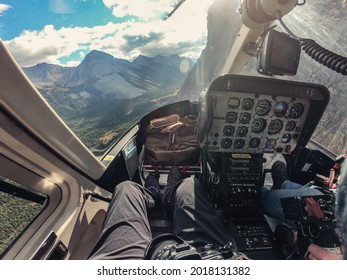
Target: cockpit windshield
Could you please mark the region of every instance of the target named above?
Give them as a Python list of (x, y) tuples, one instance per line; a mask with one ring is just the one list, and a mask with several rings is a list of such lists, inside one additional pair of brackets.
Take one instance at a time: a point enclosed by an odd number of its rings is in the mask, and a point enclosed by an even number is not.
[[(74, 1), (60, 0), (38, 1), (30, 0), (26, 1), (14, 0), (9, 2), (0, 0), (0, 37), (29, 78), (52, 107), (71, 129), (96, 156), (102, 156), (110, 145), (118, 140), (146, 114), (162, 106), (181, 100), (197, 101), (202, 90), (222, 73), (224, 65), (242, 24), (239, 14), (239, 0), (188, 0), (184, 1), (160, 0), (132, 0)], [(325, 85), (331, 93), (330, 103), (313, 136), (314, 140), (335, 154), (345, 153), (347, 149), (346, 95), (347, 81), (345, 77), (312, 60), (305, 53), (301, 53), (298, 74), (292, 77), (275, 77)], [(340, 0), (331, 1), (315, 0), (298, 6), (288, 15), (283, 18), (293, 33), (301, 37), (313, 39), (326, 48), (347, 57), (347, 31), (347, 2)], [(241, 73), (247, 75), (260, 75), (256, 69), (257, 60), (253, 57)], [(276, 30), (284, 31), (275, 20)]]

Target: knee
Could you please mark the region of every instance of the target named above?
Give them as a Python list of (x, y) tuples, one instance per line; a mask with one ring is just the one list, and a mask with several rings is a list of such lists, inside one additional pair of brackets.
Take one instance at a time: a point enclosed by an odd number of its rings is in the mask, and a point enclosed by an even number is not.
[(132, 181), (128, 181), (130, 180), (119, 183), (114, 190), (114, 196), (120, 196), (118, 195), (130, 197), (140, 192), (140, 189), (138, 185)]
[(176, 196), (181, 197), (187, 197), (193, 193), (194, 193), (195, 188), (201, 187), (198, 181), (195, 177), (187, 177), (189, 178), (185, 178), (177, 189), (176, 192)]

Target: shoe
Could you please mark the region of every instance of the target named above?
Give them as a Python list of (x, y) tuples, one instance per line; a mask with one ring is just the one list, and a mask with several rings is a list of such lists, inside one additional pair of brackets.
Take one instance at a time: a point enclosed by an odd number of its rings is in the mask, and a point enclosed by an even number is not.
[(281, 189), (282, 183), (286, 180), (288, 180), (287, 167), (284, 163), (280, 161), (276, 161), (273, 165), (271, 169), (271, 173), (273, 182), (273, 186), (272, 189)]
[(170, 212), (168, 213), (172, 213), (173, 203), (173, 198), (177, 188), (182, 180), (183, 176), (178, 166), (172, 166), (168, 175), (167, 184), (165, 190), (164, 189), (163, 200), (162, 200), (164, 207)]
[(161, 197), (160, 186), (158, 181), (158, 177), (153, 174), (149, 174), (145, 180), (145, 186), (143, 187), (149, 191), (155, 202), (156, 206), (160, 206), (159, 205), (161, 202)]
[(172, 186), (176, 185), (177, 183), (183, 179), (183, 176), (181, 172), (179, 167), (177, 166), (172, 166), (168, 175), (167, 183), (168, 187), (169, 185)]

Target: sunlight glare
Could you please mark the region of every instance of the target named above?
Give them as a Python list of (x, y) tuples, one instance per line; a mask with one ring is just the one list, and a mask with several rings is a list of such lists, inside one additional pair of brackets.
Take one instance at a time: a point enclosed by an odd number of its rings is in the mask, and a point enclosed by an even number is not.
[(183, 60), (180, 64), (180, 71), (184, 74), (188, 72), (190, 68), (190, 65), (188, 61), (187, 60)]

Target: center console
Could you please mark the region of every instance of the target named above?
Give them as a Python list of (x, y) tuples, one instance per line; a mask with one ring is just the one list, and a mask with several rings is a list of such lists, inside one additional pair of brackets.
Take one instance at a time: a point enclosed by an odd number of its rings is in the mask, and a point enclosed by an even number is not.
[(238, 220), (243, 219), (247, 220), (259, 217), (261, 208), (260, 201), (263, 171), (263, 154), (244, 154), (222, 153), (212, 153), (210, 154), (214, 159), (216, 168), (214, 172), (219, 179), (218, 184), (211, 183), (209, 186), (209, 197), (213, 205), (217, 205), (221, 210), (226, 219)]

